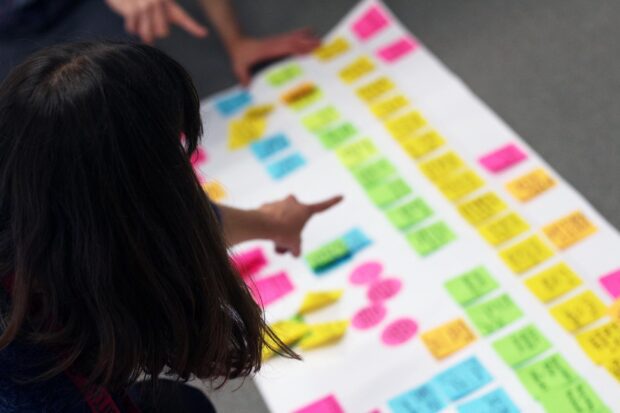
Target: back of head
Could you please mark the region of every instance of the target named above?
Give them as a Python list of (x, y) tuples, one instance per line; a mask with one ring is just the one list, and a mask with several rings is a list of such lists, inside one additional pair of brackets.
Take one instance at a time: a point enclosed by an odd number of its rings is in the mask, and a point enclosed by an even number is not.
[(82, 43), (57, 46), (38, 53), (14, 70), (0, 87), (0, 278), (13, 279), (10, 312), (3, 315), (4, 330), (0, 339), (0, 348), (20, 339), (55, 351), (58, 358), (46, 366), (43, 379), (71, 367), (88, 376), (92, 382), (113, 387), (129, 384), (141, 373), (157, 374), (167, 367), (185, 379), (192, 374), (207, 378), (244, 376), (260, 365), (260, 353), (265, 325), (259, 308), (230, 266), (217, 219), (188, 162), (202, 134), (198, 99), (189, 75), (177, 63), (158, 50), (142, 45), (115, 43)]

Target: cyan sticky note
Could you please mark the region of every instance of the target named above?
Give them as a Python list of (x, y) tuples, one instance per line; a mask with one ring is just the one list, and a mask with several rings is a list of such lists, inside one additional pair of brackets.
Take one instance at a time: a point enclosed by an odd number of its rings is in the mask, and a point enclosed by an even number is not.
[(503, 389), (497, 389), (485, 395), (471, 401), (458, 406), (457, 411), (461, 413), (519, 413), (520, 411)]
[(493, 380), (489, 373), (476, 357), (472, 357), (449, 368), (435, 377), (433, 381), (434, 386), (447, 400), (455, 401), (468, 395), (476, 391)]
[(357, 228), (355, 228), (346, 233), (341, 239), (347, 244), (349, 250), (352, 254), (356, 253), (371, 244), (371, 240), (364, 234), (364, 232)]
[(243, 90), (242, 91), (238, 91), (223, 97), (216, 101), (215, 105), (219, 112), (224, 116), (232, 116), (251, 103), (252, 101), (251, 95), (247, 91)]
[(446, 406), (446, 402), (444, 399), (436, 390), (432, 385), (428, 383), (400, 395), (388, 401), (388, 405), (393, 413), (436, 413), (440, 411)]
[(276, 180), (282, 179), (301, 167), (305, 165), (306, 161), (299, 153), (295, 153), (270, 164), (267, 169), (272, 178)]
[(255, 142), (251, 144), (251, 149), (254, 154), (256, 158), (262, 161), (270, 157), (278, 152), (287, 148), (291, 145), (289, 141), (284, 134), (280, 133)]

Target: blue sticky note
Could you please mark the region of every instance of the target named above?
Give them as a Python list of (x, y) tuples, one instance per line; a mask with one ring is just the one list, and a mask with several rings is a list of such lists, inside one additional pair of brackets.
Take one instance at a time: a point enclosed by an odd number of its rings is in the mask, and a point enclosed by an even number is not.
[(279, 160), (269, 165), (267, 169), (272, 178), (276, 180), (282, 179), (301, 167), (306, 163), (305, 159), (298, 153), (295, 153)]
[(371, 244), (371, 240), (364, 234), (364, 232), (357, 228), (354, 228), (346, 233), (342, 238), (345, 243), (347, 244), (349, 251), (353, 254), (359, 251), (367, 246)]
[(276, 153), (289, 147), (290, 143), (284, 134), (280, 133), (255, 142), (251, 144), (251, 149), (254, 154), (258, 160), (264, 160), (270, 157)]
[(244, 90), (234, 92), (216, 101), (215, 106), (223, 116), (231, 116), (238, 112), (243, 108), (251, 103), (252, 99), (250, 94)]
[(519, 413), (520, 411), (506, 393), (503, 389), (497, 389), (485, 395), (471, 401), (458, 406), (458, 413)]
[(388, 401), (388, 405), (393, 413), (435, 413), (441, 411), (447, 404), (440, 394), (436, 391), (432, 385), (427, 383)]
[(488, 372), (476, 357), (472, 357), (450, 368), (439, 374), (434, 378), (433, 383), (435, 386), (448, 400), (455, 401), (469, 394), (474, 392), (493, 380)]

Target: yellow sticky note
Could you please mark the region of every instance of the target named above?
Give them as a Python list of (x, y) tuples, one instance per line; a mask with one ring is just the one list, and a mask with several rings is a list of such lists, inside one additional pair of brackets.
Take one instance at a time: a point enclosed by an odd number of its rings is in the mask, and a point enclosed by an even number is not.
[(537, 298), (543, 302), (548, 302), (565, 294), (581, 284), (582, 281), (573, 270), (564, 263), (558, 263), (532, 276), (524, 282), (527, 287)]
[[(299, 340), (308, 333), (310, 329), (308, 325), (300, 321), (294, 320), (278, 321), (270, 325), (273, 332), (283, 344), (290, 346)], [(262, 350), (263, 359), (267, 359), (275, 354), (274, 350), (268, 347), (275, 347), (277, 350), (277, 344), (269, 336), (265, 336), (265, 345)]]
[(414, 136), (406, 138), (400, 141), (401, 146), (409, 156), (415, 159), (418, 159), (441, 147), (445, 144), (445, 139), (437, 132), (432, 130), (418, 136)]
[(512, 271), (519, 274), (525, 272), (553, 256), (553, 252), (538, 236), (534, 235), (524, 240), (501, 251), (499, 255)]
[(607, 370), (616, 380), (620, 382), (620, 356), (616, 356), (609, 359), (605, 361), (605, 367)]
[(565, 249), (573, 245), (579, 241), (596, 232), (596, 228), (582, 212), (577, 211), (550, 224), (544, 227), (543, 231), (545, 234), (555, 246), (561, 249)]
[(600, 298), (591, 291), (585, 291), (551, 308), (550, 312), (560, 325), (568, 331), (573, 332), (590, 324), (604, 316), (607, 312), (607, 308)]
[(265, 118), (241, 118), (232, 120), (229, 125), (228, 145), (229, 149), (238, 149), (246, 146), (263, 136), (267, 126)]
[(386, 124), (388, 130), (397, 141), (404, 139), (418, 132), (422, 127), (426, 126), (427, 122), (426, 120), (419, 111), (412, 111), (388, 121)]
[(461, 169), (465, 166), (465, 164), (461, 157), (453, 151), (449, 151), (420, 164), (419, 167), (423, 174), (430, 180), (435, 183), (447, 181), (451, 177), (457, 173)]
[(333, 290), (329, 291), (320, 291), (310, 292), (306, 294), (300, 308), (298, 312), (300, 314), (306, 314), (320, 309), (330, 305), (340, 300), (344, 290)]
[(478, 226), (484, 222), (496, 216), (507, 209), (506, 203), (495, 193), (491, 192), (487, 192), (475, 198), (463, 203), (458, 206), (459, 213), (473, 226)]
[(405, 96), (401, 95), (396, 95), (385, 99), (371, 106), (371, 110), (375, 116), (381, 119), (387, 118), (396, 113), (400, 110), (408, 106), (409, 102)]
[(212, 201), (217, 202), (225, 198), (226, 196), (226, 192), (223, 186), (219, 182), (215, 181), (209, 181), (202, 184), (202, 187)]
[(556, 184), (555, 180), (542, 168), (539, 168), (506, 184), (506, 190), (517, 199), (523, 202), (528, 201), (552, 187)]
[(618, 299), (609, 307), (608, 312), (609, 316), (615, 321), (619, 323), (620, 323), (620, 299)]
[(470, 194), (480, 188), (484, 186), (484, 182), (480, 176), (472, 170), (466, 170), (439, 184), (439, 189), (450, 201), (457, 201)]
[(318, 59), (325, 62), (331, 60), (340, 55), (346, 52), (350, 49), (350, 44), (346, 39), (341, 37), (337, 37), (331, 41), (322, 45), (313, 52), (314, 56)]
[(442, 359), (458, 351), (474, 341), (477, 338), (463, 319), (456, 319), (431, 330), (425, 332), (420, 336), (423, 342), (436, 359)]
[(259, 118), (266, 117), (272, 113), (275, 108), (274, 104), (260, 104), (262, 105), (257, 105), (249, 107), (244, 113), (243, 117), (252, 118)]
[(375, 70), (375, 65), (367, 56), (363, 56), (358, 58), (348, 65), (341, 70), (339, 74), (340, 77), (344, 82), (349, 84), (354, 82), (369, 73)]
[(395, 88), (395, 85), (389, 78), (382, 76), (362, 86), (357, 89), (357, 93), (358, 97), (367, 103), (369, 103), (377, 99)]
[(332, 322), (310, 325), (309, 328), (308, 334), (301, 339), (298, 346), (303, 350), (308, 350), (332, 344), (341, 340), (346, 333), (349, 325), (349, 321), (335, 321), (337, 322)]
[(529, 230), (530, 226), (524, 219), (514, 212), (511, 212), (480, 227), (479, 232), (486, 241), (492, 245), (496, 246), (508, 241), (521, 234)]
[(577, 340), (588, 356), (597, 364), (602, 364), (613, 357), (620, 356), (620, 324), (614, 321), (612, 321), (601, 326), (579, 334)]

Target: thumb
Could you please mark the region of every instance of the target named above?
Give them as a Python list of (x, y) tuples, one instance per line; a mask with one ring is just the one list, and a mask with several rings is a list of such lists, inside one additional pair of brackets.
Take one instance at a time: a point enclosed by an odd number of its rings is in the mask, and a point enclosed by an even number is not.
[(168, 17), (170, 22), (177, 25), (192, 35), (196, 37), (204, 37), (208, 34), (208, 30), (205, 26), (200, 24), (194, 19), (184, 10), (180, 6), (173, 2), (167, 3), (168, 9)]
[(235, 64), (234, 67), (234, 72), (237, 77), (242, 85), (245, 87), (249, 85), (250, 81), (249, 69), (245, 66), (240, 64)]
[(309, 204), (306, 206), (311, 214), (314, 214), (322, 212), (334, 206), (339, 203), (343, 200), (343, 196), (339, 195), (317, 203)]

